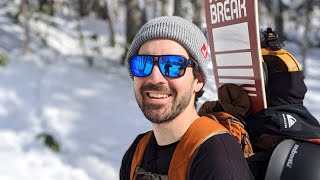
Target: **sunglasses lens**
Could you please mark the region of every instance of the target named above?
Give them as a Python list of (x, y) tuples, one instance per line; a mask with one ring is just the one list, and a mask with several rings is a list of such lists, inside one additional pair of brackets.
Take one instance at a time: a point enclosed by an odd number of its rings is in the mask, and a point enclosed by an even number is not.
[[(167, 77), (174, 78), (180, 77), (184, 75), (187, 66), (187, 60), (183, 56), (175, 55), (165, 55), (161, 56), (155, 56), (158, 57), (158, 65), (162, 75)], [(137, 56), (132, 56), (130, 59), (130, 69), (132, 74), (137, 77), (146, 77), (150, 75), (151, 74), (154, 63), (154, 58), (156, 57), (149, 55), (135, 55)]]
[(159, 59), (159, 67), (162, 74), (167, 77), (174, 78), (180, 77), (184, 75), (186, 67), (187, 67), (187, 60), (183, 56), (173, 55), (167, 55), (163, 56), (160, 56)]
[(150, 75), (152, 71), (153, 65), (153, 58), (152, 56), (148, 56), (142, 55), (141, 56), (137, 55), (130, 58), (130, 69), (133, 75), (137, 77), (145, 77)]

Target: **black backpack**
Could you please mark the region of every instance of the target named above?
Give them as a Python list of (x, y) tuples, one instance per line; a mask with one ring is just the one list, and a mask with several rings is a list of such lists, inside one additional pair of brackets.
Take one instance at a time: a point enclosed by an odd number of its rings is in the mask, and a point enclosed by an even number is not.
[[(264, 109), (257, 113), (249, 115), (246, 119), (246, 124), (255, 155), (247, 158), (248, 163), (254, 175), (257, 180), (267, 180), (271, 179), (278, 180), (289, 180), (292, 176), (296, 180), (300, 180), (297, 176), (293, 176), (288, 173), (295, 169), (296, 173), (311, 173), (312, 175), (308, 176), (310, 180), (315, 180), (312, 178), (320, 179), (320, 162), (314, 167), (306, 166), (307, 162), (300, 158), (304, 156), (306, 159), (314, 157), (320, 157), (320, 125), (318, 120), (314, 118), (307, 108), (303, 106), (303, 101), (307, 88), (304, 82), (304, 77), (300, 66), (294, 56), (284, 49), (282, 44), (279, 40), (277, 35), (269, 28), (261, 34), (261, 42), (266, 84), (265, 83), (268, 108)], [(299, 160), (295, 160), (291, 167), (283, 166), (286, 163), (293, 161), (294, 147), (298, 146), (302, 149), (310, 149), (303, 152), (296, 153)], [(311, 171), (305, 169), (306, 167), (311, 168)], [(287, 143), (289, 140), (295, 143)], [(295, 146), (291, 144), (300, 144)], [(273, 176), (275, 172), (279, 173)], [(280, 158), (282, 161), (278, 161)]]

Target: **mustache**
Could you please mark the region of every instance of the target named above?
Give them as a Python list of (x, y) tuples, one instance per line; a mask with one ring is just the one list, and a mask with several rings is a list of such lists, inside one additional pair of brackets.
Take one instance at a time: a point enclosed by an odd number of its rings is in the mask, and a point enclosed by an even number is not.
[(174, 94), (175, 90), (173, 90), (170, 88), (166, 86), (162, 85), (157, 85), (149, 83), (150, 84), (147, 84), (141, 87), (141, 90), (142, 92), (147, 91), (160, 91), (172, 94), (173, 92)]

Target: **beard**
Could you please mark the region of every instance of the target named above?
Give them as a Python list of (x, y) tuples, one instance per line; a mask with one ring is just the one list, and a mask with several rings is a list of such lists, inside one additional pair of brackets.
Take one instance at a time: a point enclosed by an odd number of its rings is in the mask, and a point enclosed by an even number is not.
[(182, 113), (189, 105), (191, 100), (192, 94), (192, 90), (191, 88), (186, 91), (179, 99), (176, 95), (172, 101), (165, 104), (159, 104), (147, 102), (143, 101), (144, 97), (140, 95), (139, 97), (137, 93), (144, 94), (142, 93), (148, 90), (150, 90), (159, 91), (169, 93), (172, 95), (177, 94), (175, 89), (171, 89), (168, 87), (161, 85), (148, 84), (146, 85), (141, 87), (141, 89), (139, 92), (135, 92), (135, 96), (140, 109), (148, 120), (153, 123), (158, 124), (168, 123), (170, 122)]

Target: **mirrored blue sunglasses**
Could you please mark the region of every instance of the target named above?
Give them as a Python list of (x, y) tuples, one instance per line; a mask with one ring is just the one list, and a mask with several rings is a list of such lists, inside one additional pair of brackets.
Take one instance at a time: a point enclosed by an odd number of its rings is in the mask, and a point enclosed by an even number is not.
[(175, 78), (182, 77), (185, 73), (186, 68), (189, 66), (193, 67), (197, 64), (194, 60), (185, 58), (184, 56), (178, 55), (136, 55), (129, 58), (129, 63), (131, 72), (133, 76), (140, 77), (145, 77), (149, 76), (152, 72), (154, 65), (157, 64), (159, 69), (160, 69), (161, 74), (166, 77)]

